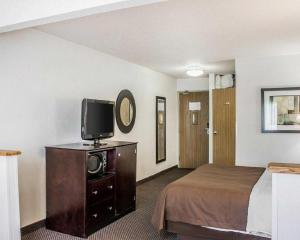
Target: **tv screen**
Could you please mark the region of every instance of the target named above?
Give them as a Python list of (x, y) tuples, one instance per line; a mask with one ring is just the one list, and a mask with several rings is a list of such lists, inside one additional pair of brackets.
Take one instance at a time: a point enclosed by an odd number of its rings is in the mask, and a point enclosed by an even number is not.
[(82, 100), (82, 125), (81, 129), (82, 129), (81, 133), (82, 139), (86, 140), (101, 139), (111, 137), (114, 135), (114, 102), (99, 100), (87, 99)]

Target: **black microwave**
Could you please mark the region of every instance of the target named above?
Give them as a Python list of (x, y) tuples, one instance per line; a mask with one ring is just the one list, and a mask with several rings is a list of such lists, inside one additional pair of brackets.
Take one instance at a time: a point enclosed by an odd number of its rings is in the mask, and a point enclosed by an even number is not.
[(88, 178), (96, 178), (102, 176), (104, 173), (105, 175), (107, 164), (107, 151), (100, 151), (102, 152), (97, 152), (89, 153), (87, 159), (87, 168)]

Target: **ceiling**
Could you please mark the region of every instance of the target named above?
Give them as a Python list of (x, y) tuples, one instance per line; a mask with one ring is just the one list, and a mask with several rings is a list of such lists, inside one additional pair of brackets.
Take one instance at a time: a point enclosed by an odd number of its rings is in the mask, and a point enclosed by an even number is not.
[(37, 29), (60, 37), (101, 51), (179, 78), (186, 77), (185, 72), (186, 66), (193, 64), (200, 64), (205, 72), (230, 73), (234, 71), (234, 61), (235, 57), (291, 54), (300, 52), (300, 0), (294, 0), (172, 0), (164, 2), (110, 12), (41, 26)]
[(150, 4), (160, 2), (165, 0), (87, 0), (74, 0), (70, 1), (62, 0), (24, 0), (20, 1), (16, 0), (1, 0), (0, 19), (0, 33), (18, 30), (25, 28), (37, 26), (66, 20), (75, 19), (81, 17), (122, 9)]

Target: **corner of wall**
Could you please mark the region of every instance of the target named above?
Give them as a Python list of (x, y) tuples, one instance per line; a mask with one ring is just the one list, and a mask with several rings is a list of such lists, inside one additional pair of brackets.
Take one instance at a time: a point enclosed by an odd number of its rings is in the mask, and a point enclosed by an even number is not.
[(214, 73), (210, 73), (209, 76), (209, 113), (209, 163), (213, 163), (213, 134), (212, 136), (213, 128), (213, 102), (212, 91), (215, 87), (215, 75)]

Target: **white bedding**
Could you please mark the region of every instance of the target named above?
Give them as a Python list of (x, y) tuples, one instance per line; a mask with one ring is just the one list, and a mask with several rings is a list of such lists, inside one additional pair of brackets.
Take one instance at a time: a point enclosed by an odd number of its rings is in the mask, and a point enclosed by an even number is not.
[(257, 235), (270, 237), (272, 230), (272, 177), (270, 172), (266, 170), (260, 178), (254, 187), (252, 191), (250, 196), (248, 212), (247, 229), (248, 233)]
[(227, 229), (223, 229), (208, 227), (207, 228), (213, 229), (221, 231), (228, 231), (254, 235), (264, 237), (271, 238), (272, 226), (272, 179), (271, 174), (266, 170), (255, 185), (251, 193), (249, 201), (248, 214), (246, 232)]

